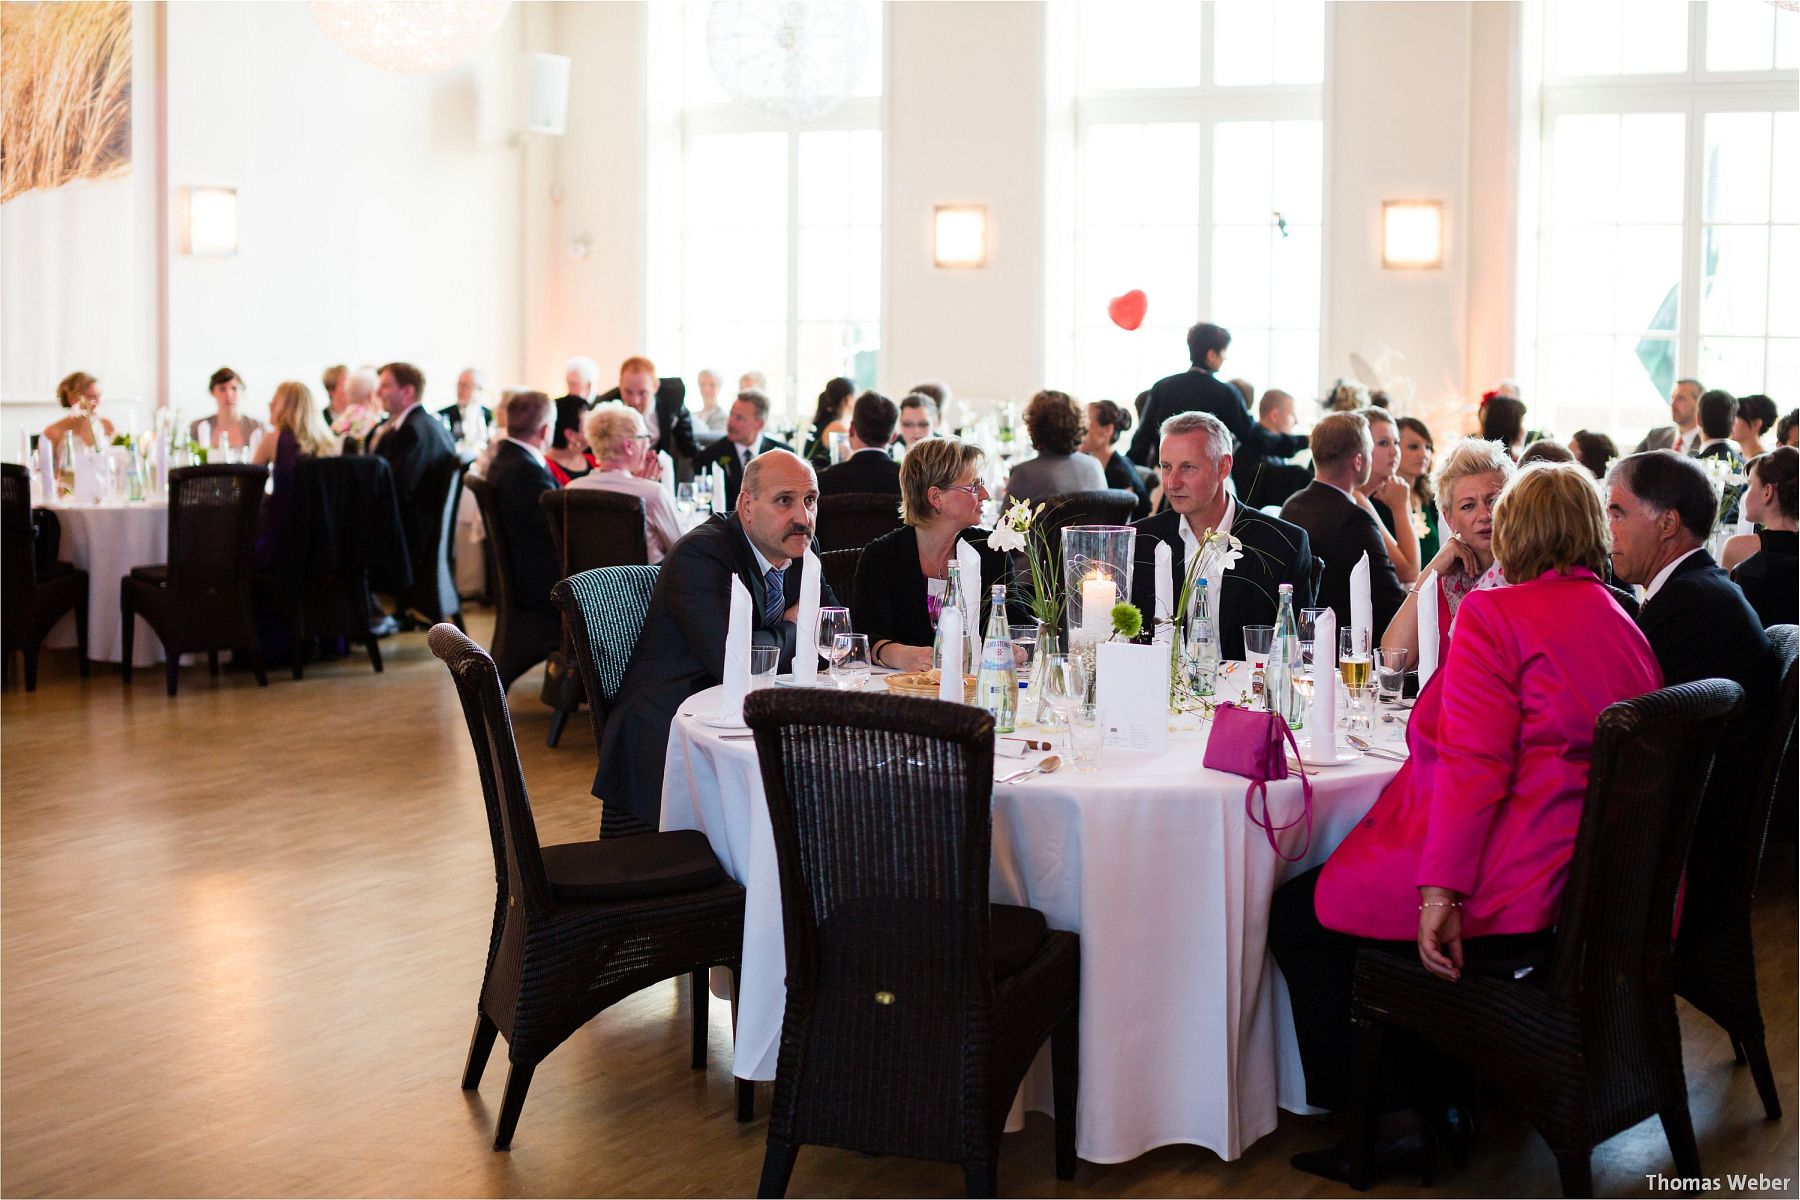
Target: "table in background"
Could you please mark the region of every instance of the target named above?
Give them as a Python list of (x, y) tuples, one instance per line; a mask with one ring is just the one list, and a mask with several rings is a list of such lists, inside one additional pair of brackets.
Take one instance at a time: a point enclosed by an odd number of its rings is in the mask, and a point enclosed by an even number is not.
[[(1282, 881), (1320, 864), (1370, 808), (1398, 765), (1371, 758), (1314, 773), (1314, 816), (1310, 845), (1302, 822), (1276, 836), (1295, 863), (1283, 862), (1245, 813), (1245, 779), (1202, 768), (1205, 734), (1184, 731), (1161, 756), (1106, 750), (1098, 773), (1060, 772), (994, 788), (992, 900), (1037, 907), (1052, 926), (1082, 935), (1081, 1055), (1078, 1154), (1093, 1163), (1120, 1162), (1165, 1144), (1198, 1143), (1231, 1160), (1276, 1126), (1278, 1106), (1308, 1112), (1286, 993), (1265, 942), (1270, 898)], [(662, 828), (702, 830), (728, 873), (748, 889), (734, 1073), (741, 1078), (773, 1079), (785, 1002), (785, 957), (775, 856), (754, 741), (728, 741), (690, 716), (678, 715), (671, 728), (662, 805)], [(1269, 810), (1278, 825), (1301, 813), (1301, 785), (1293, 778), (1269, 786)], [(1028, 1075), (1021, 1095), (1029, 1108), (1052, 1111), (1047, 1050)], [(708, 713), (718, 706), (717, 688), (690, 698), (682, 713)], [(1403, 724), (1381, 725), (1377, 741), (1399, 746)], [(996, 756), (996, 774), (1024, 763)]]
[[(61, 527), (60, 558), (89, 573), (88, 625), (89, 657), (92, 661), (119, 662), (122, 657), (122, 625), (120, 617), (120, 581), (133, 567), (167, 562), (168, 501), (161, 499), (133, 503), (115, 502), (100, 504), (64, 502), (51, 507)], [(163, 661), (162, 644), (140, 615), (134, 641), (134, 666), (147, 666)], [(54, 648), (74, 647), (77, 643), (73, 615), (67, 615), (52, 630), (44, 644)]]

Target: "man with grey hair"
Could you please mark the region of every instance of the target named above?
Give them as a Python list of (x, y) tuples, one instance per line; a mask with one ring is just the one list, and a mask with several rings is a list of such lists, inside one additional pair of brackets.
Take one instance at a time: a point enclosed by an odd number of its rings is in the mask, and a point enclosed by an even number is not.
[(477, 423), (484, 430), (493, 423), (493, 413), (483, 404), (487, 391), (486, 375), (476, 367), (464, 368), (457, 378), (455, 403), (439, 410), (437, 415), (445, 421), (454, 439), (460, 443), (474, 433)]
[(1276, 617), (1280, 584), (1293, 584), (1296, 610), (1311, 606), (1313, 561), (1307, 532), (1289, 522), (1240, 505), (1225, 486), (1232, 470), (1233, 437), (1223, 423), (1209, 413), (1189, 411), (1168, 418), (1161, 426), (1158, 462), (1167, 507), (1162, 513), (1137, 521), (1136, 564), (1133, 576), (1133, 603), (1148, 615), (1155, 612), (1155, 544), (1166, 543), (1171, 549), (1170, 595), (1178, 601), (1189, 567), (1209, 531), (1236, 538), (1243, 545), (1243, 557), (1227, 570), (1218, 555), (1207, 573), (1210, 618), (1215, 622), (1223, 658), (1242, 659), (1244, 625), (1271, 624)]
[(574, 356), (565, 363), (565, 381), (568, 393), (555, 400), (555, 419), (551, 445), (557, 447), (564, 446), (569, 430), (579, 432), (585, 412), (594, 405), (600, 368), (596, 360), (588, 356)]
[(491, 494), (492, 515), (507, 546), (512, 575), (510, 592), (515, 610), (507, 638), (548, 651), (559, 642), (561, 623), (549, 593), (561, 577), (561, 557), (539, 497), (557, 487), (543, 454), (549, 440), (553, 414), (552, 400), (542, 391), (522, 391), (506, 402), (504, 426), (484, 475)]
[(1288, 499), (1280, 515), (1307, 531), (1314, 553), (1325, 562), (1316, 601), (1333, 609), (1341, 629), (1350, 624), (1350, 573), (1366, 553), (1370, 564), (1371, 638), (1375, 644), (1403, 603), (1406, 594), (1388, 554), (1381, 524), (1370, 509), (1358, 503), (1355, 490), (1369, 480), (1373, 458), (1373, 443), (1366, 418), (1359, 412), (1329, 413), (1314, 426), (1311, 437), (1315, 477), (1312, 483)]
[(701, 425), (712, 432), (725, 432), (728, 412), (719, 404), (718, 398), (722, 380), (718, 372), (710, 368), (700, 370), (696, 377), (696, 386), (702, 400), (702, 406), (696, 416)]

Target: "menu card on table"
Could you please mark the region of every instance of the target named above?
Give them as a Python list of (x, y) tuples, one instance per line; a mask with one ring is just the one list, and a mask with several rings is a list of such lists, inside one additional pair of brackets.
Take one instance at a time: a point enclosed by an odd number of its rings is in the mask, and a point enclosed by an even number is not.
[(1161, 754), (1168, 747), (1168, 704), (1170, 657), (1168, 651), (1160, 646), (1105, 642), (1096, 648), (1096, 711), (1104, 747)]

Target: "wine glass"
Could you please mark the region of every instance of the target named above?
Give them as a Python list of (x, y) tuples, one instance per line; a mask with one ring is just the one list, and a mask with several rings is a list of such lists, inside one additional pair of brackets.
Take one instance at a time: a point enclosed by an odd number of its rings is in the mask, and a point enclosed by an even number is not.
[[(1067, 731), (1071, 712), (1085, 700), (1086, 682), (1082, 661), (1078, 656), (1054, 652), (1047, 655), (1042, 702), (1051, 709), (1060, 725)], [(1073, 756), (1072, 742), (1070, 748), (1071, 761)]]
[(837, 633), (834, 638), (830, 654), (831, 661), (830, 674), (833, 681), (839, 688), (852, 691), (860, 689), (866, 682), (871, 672), (868, 637), (860, 633)]
[(677, 483), (675, 495), (675, 504), (678, 514), (684, 518), (691, 516), (695, 510), (695, 486), (693, 482)]
[(692, 486), (692, 492), (696, 508), (703, 511), (711, 512), (713, 503), (712, 490), (712, 480), (710, 471), (701, 471), (695, 475)]
[(1312, 666), (1315, 658), (1315, 635), (1318, 620), (1332, 610), (1328, 608), (1303, 608), (1297, 623), (1302, 652), (1303, 664), (1309, 671)]
[(1355, 688), (1369, 685), (1372, 671), (1369, 630), (1347, 627), (1339, 630), (1338, 663), (1341, 676), (1346, 688)]
[(853, 629), (848, 609), (840, 607), (823, 607), (819, 609), (816, 631), (816, 642), (820, 652), (831, 666), (835, 666), (840, 648), (838, 637), (852, 633)]

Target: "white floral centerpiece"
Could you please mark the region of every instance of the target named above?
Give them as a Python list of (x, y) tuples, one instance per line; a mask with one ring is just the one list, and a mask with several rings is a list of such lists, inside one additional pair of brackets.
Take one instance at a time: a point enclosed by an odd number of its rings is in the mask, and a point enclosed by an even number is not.
[(344, 437), (354, 438), (359, 442), (364, 443), (380, 422), (382, 413), (372, 406), (359, 404), (353, 406), (342, 415), (333, 420), (331, 427), (333, 432)]

